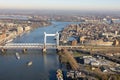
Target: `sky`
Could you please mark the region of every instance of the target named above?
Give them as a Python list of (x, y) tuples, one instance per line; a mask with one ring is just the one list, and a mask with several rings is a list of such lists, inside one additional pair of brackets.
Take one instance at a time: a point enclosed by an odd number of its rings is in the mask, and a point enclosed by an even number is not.
[(0, 0), (0, 9), (34, 9), (38, 10), (36, 9), (40, 10), (38, 9), (42, 10), (40, 9), (60, 10), (120, 10), (120, 0)]

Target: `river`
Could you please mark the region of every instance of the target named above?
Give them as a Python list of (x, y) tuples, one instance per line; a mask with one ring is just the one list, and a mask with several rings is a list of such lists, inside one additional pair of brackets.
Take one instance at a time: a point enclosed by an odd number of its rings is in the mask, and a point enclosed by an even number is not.
[[(51, 50), (47, 51), (47, 54), (42, 54), (42, 51), (40, 50), (28, 50), (26, 54), (23, 54), (21, 50), (8, 50), (5, 55), (0, 55), (0, 80), (56, 80), (56, 70), (61, 67), (60, 66), (59, 60), (55, 50)], [(45, 27), (41, 27), (33, 30), (28, 33), (23, 34), (21, 37), (18, 37), (12, 42), (17, 43), (43, 43), (44, 33), (44, 32), (49, 33), (56, 33), (56, 32), (61, 30), (69, 24), (73, 23), (75, 22), (53, 22), (53, 25)], [(47, 39), (47, 43), (53, 43), (55, 42), (54, 37), (48, 37)], [(15, 54), (17, 51), (20, 55), (20, 60), (17, 60)], [(32, 65), (28, 67), (27, 64), (28, 61), (32, 61), (33, 63)]]

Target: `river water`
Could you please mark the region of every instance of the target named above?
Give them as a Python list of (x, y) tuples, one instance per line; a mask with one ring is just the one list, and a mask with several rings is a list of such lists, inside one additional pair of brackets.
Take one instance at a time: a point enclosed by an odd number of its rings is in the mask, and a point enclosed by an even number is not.
[[(60, 66), (59, 60), (55, 50), (51, 50), (47, 51), (47, 54), (42, 54), (42, 51), (40, 50), (28, 50), (26, 54), (22, 53), (22, 50), (8, 50), (5, 55), (0, 55), (0, 80), (56, 80), (56, 70), (61, 67)], [(56, 32), (61, 30), (69, 24), (74, 23), (72, 22), (53, 22), (53, 25), (45, 27), (41, 27), (33, 30), (28, 33), (23, 34), (21, 37), (18, 37), (12, 42), (17, 43), (42, 43), (43, 41), (44, 36), (44, 32), (49, 33), (56, 33)], [(54, 37), (48, 37), (47, 39), (47, 43), (53, 43), (55, 42)], [(17, 60), (15, 54), (17, 51), (20, 55), (20, 60)], [(34, 62), (33, 63), (32, 65), (28, 67), (26, 63), (30, 61)]]

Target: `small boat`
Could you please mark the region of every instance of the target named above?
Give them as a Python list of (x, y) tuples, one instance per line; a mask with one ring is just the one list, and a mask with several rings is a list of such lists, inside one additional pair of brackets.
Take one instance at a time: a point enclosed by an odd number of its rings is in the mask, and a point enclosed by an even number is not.
[(32, 61), (31, 61), (26, 64), (29, 66), (33, 65), (32, 64)]
[(18, 52), (16, 52), (16, 55), (17, 59), (20, 59), (20, 56)]

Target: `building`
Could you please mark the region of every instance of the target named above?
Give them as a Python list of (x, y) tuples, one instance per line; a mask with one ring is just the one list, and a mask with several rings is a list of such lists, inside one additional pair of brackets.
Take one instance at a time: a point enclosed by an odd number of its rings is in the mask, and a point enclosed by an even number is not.
[(30, 26), (26, 26), (25, 28), (24, 26), (24, 31), (30, 31), (31, 29), (31, 27)]
[(113, 45), (118, 46), (119, 45), (119, 41), (117, 40), (116, 39), (113, 43)]
[(113, 44), (114, 43), (109, 41), (105, 42), (102, 40), (92, 40), (87, 43), (85, 44), (93, 45), (106, 46), (112, 46)]
[(84, 62), (84, 64), (88, 64), (94, 66), (99, 66), (100, 64), (100, 62), (95, 58), (91, 56), (83, 56)]
[(76, 46), (77, 44), (77, 40), (73, 40), (72, 42), (72, 46)]
[(17, 27), (17, 33), (19, 34), (23, 33), (24, 29), (23, 31), (23, 27)]
[(89, 63), (93, 66), (99, 66), (100, 65), (99, 61), (92, 61)]
[(6, 34), (4, 30), (1, 32), (0, 33), (0, 39), (2, 39), (6, 38)]
[(102, 72), (108, 72), (107, 67), (105, 66), (101, 66), (100, 68)]
[(80, 37), (80, 40), (79, 40), (82, 45), (85, 40), (85, 36)]

